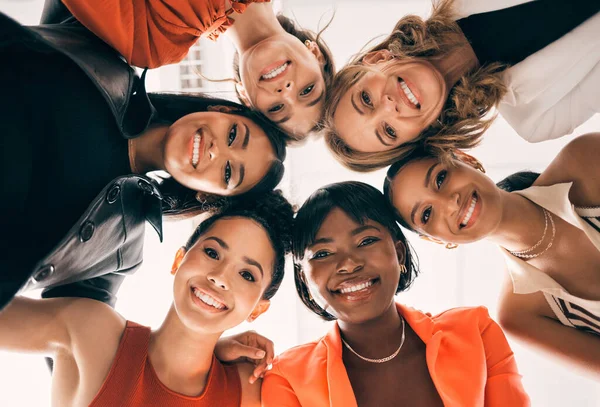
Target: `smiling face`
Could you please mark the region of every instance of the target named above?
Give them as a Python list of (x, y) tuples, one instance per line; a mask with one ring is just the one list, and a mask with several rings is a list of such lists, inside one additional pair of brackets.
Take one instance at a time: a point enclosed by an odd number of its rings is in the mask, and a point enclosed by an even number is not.
[(414, 139), (439, 116), (446, 99), (446, 85), (440, 72), (427, 61), (396, 61), (390, 62), (386, 60), (371, 66), (373, 70), (363, 75), (341, 98), (333, 116), (333, 122), (339, 136), (352, 149), (361, 152), (378, 152), (390, 150)]
[(411, 162), (402, 168), (392, 181), (392, 203), (406, 222), (419, 233), (451, 243), (469, 243), (483, 239), (495, 231), (500, 223), (502, 216), (502, 207), (501, 190), (497, 188), (491, 179), (476, 169), (460, 161), (453, 161), (453, 165), (442, 164), (436, 159), (431, 158)]
[(400, 243), (395, 242), (386, 228), (377, 222), (367, 220), (362, 224), (355, 221), (339, 208), (334, 208), (326, 217), (315, 237), (313, 244), (308, 246), (302, 264), (311, 294), (324, 309), (341, 321), (348, 323), (360, 323), (374, 319), (383, 314), (393, 303), (400, 279), (399, 258), (398, 252), (404, 253), (404, 246)]
[(177, 270), (174, 285), (174, 302), (177, 313), (186, 325), (207, 332), (215, 333), (224, 331), (238, 325), (251, 316), (255, 317), (268, 308), (269, 301), (261, 298), (270, 283), (275, 259), (275, 253), (266, 231), (257, 223), (251, 219), (240, 217), (220, 218), (205, 232), (185, 255)]
[(264, 131), (250, 119), (237, 115), (218, 112), (199, 112), (184, 116), (169, 127), (165, 140), (164, 151), (165, 168), (179, 183), (193, 190), (224, 196), (237, 195), (248, 191), (260, 181), (267, 173), (275, 156), (274, 150)]
[(321, 117), (325, 95), (325, 84), (321, 68), (321, 52), (316, 44), (310, 42), (308, 47), (294, 36), (288, 33), (283, 33), (265, 39), (239, 55), (239, 64), (242, 92), (249, 100), (250, 104), (265, 114), (268, 118), (299, 139), (306, 135), (317, 123)]

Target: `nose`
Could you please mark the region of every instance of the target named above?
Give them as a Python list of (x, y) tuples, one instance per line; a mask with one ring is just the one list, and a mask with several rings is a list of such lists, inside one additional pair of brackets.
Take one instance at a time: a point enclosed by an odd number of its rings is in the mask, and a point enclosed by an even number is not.
[(447, 209), (449, 214), (451, 215), (460, 210), (460, 194), (457, 192), (453, 192), (448, 196), (447, 203)]
[(217, 288), (223, 290), (228, 290), (228, 284), (225, 279), (223, 273), (215, 270), (216, 271), (211, 272), (207, 277), (210, 282)]
[(353, 253), (348, 253), (348, 255), (342, 257), (338, 265), (337, 269), (337, 273), (353, 273), (362, 270), (364, 267), (364, 263), (361, 258), (357, 256)]
[(383, 94), (382, 100), (381, 102), (381, 106), (384, 111), (394, 112), (398, 112), (397, 104), (395, 99), (389, 94)]
[(287, 93), (292, 90), (293, 90), (294, 86), (292, 85), (294, 85), (293, 81), (289, 80), (287, 80), (280, 82), (276, 87), (276, 92), (279, 93)]
[(217, 145), (217, 144), (213, 138), (210, 142), (208, 149), (207, 149), (209, 156), (210, 159), (213, 160), (219, 157), (219, 148)]

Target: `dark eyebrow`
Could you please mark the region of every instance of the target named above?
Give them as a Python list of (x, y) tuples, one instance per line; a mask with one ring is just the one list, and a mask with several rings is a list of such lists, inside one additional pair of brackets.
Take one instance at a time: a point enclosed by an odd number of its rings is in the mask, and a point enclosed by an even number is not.
[[(427, 188), (430, 183), (430, 179), (434, 169), (440, 164), (438, 163), (434, 163), (427, 171), (424, 183), (425, 188)], [(420, 201), (415, 204), (415, 205), (412, 210), (410, 215), (411, 219), (413, 225), (417, 225), (414, 219), (414, 217), (418, 208), (421, 204), (421, 202)]]
[(290, 120), (291, 118), (291, 116), (287, 116), (283, 118), (280, 120), (272, 122), (276, 124), (281, 124), (286, 122)]
[(232, 188), (234, 189), (239, 187), (242, 183), (244, 179), (245, 173), (245, 168), (244, 164), (242, 164), (240, 165), (239, 174), (239, 178), (237, 184)]
[(322, 90), (319, 96), (312, 101), (305, 105), (308, 107), (311, 107), (317, 104), (323, 99), (325, 90)]
[(351, 102), (353, 106), (357, 111), (360, 115), (364, 115), (364, 112), (360, 109), (359, 108), (356, 104), (354, 100), (354, 95), (351, 95)]
[(246, 257), (242, 258), (245, 262), (258, 268), (261, 273), (261, 277), (262, 275), (264, 278), (264, 274), (262, 266), (256, 260)]
[(431, 175), (435, 167), (436, 167), (440, 164), (439, 163), (435, 163), (429, 168), (426, 174), (424, 185), (426, 189), (430, 183), (430, 181)]
[(209, 236), (211, 237), (208, 237), (204, 240), (212, 240), (216, 242), (223, 248), (227, 250), (229, 250), (229, 246), (221, 239), (217, 237), (213, 236)]
[(374, 229), (380, 232), (380, 229), (375, 226), (371, 225), (364, 225), (354, 229), (351, 233), (351, 235), (354, 236), (366, 230)]
[(383, 145), (387, 146), (391, 146), (393, 144), (386, 143), (383, 138), (380, 134), (378, 130), (379, 129), (375, 129), (375, 134), (376, 136)]
[(329, 243), (333, 242), (333, 239), (331, 238), (322, 238), (315, 240), (313, 243), (308, 246), (308, 248), (310, 248), (318, 244), (325, 243)]
[(242, 145), (242, 149), (245, 150), (246, 150), (249, 142), (250, 131), (247, 125), (244, 122), (244, 126), (246, 131), (244, 140)]

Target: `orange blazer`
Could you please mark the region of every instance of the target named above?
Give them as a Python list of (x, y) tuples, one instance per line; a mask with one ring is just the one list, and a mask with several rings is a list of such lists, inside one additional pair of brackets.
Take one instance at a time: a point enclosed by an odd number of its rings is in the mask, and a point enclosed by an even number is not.
[[(524, 391), (513, 353), (501, 329), (490, 317), (485, 307), (451, 309), (433, 317), (418, 310), (397, 304), (398, 311), (426, 345), (426, 358), (429, 372), (438, 392), (446, 407), (517, 407), (530, 405), (529, 397)], [(265, 376), (262, 386), (262, 402), (264, 407), (325, 407), (358, 407), (342, 358), (342, 347), (339, 329), (337, 323), (328, 334), (317, 341), (293, 348), (278, 356), (273, 363), (273, 368)]]
[(190, 47), (203, 35), (214, 39), (234, 22), (228, 15), (233, 11), (241, 14), (251, 2), (267, 2), (271, 0), (243, 0), (231, 1), (231, 9), (226, 11), (225, 0), (61, 0), (77, 20), (116, 50), (131, 64), (135, 66), (153, 68), (181, 61), (187, 54)]

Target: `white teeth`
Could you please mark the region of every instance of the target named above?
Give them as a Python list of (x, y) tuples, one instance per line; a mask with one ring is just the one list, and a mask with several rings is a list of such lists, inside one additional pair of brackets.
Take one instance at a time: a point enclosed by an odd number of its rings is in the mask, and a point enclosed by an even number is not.
[(201, 137), (198, 133), (194, 137), (193, 147), (192, 162), (192, 163), (194, 167), (198, 164), (199, 160), (199, 149), (200, 145)]
[(473, 196), (471, 200), (470, 206), (460, 224), (462, 226), (466, 226), (472, 215), (476, 204), (477, 202), (477, 197)]
[(270, 79), (274, 78), (280, 74), (287, 68), (288, 64), (286, 61), (284, 64), (272, 70), (265, 74), (260, 78), (265, 79)]
[(225, 308), (225, 305), (221, 303), (212, 297), (204, 293), (203, 293), (196, 289), (194, 289), (194, 295), (206, 304), (220, 310)]
[(400, 80), (400, 85), (404, 93), (411, 102), (412, 103), (417, 107), (421, 106), (420, 105), (417, 99), (414, 95), (410, 89), (403, 80)]
[(359, 291), (367, 288), (373, 285), (373, 280), (366, 282), (348, 287), (340, 290), (340, 293), (344, 294)]

